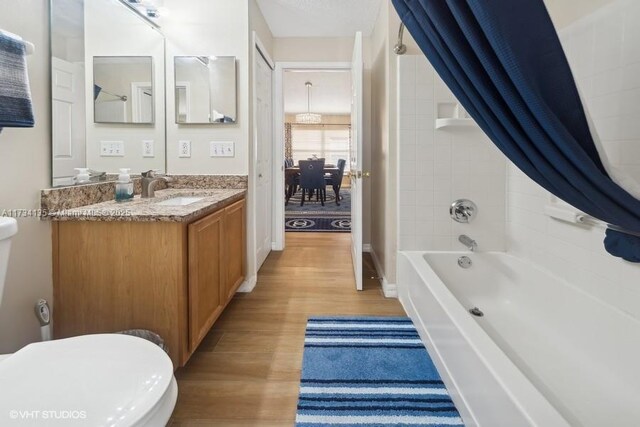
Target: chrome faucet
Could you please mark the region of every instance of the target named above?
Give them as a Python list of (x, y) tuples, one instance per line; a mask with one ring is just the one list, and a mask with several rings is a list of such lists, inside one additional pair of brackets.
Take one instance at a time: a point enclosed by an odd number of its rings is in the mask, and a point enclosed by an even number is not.
[(141, 188), (142, 186), (141, 198), (151, 198), (155, 197), (155, 184), (161, 181), (171, 182), (172, 178), (162, 175), (157, 175), (156, 172), (158, 171), (151, 170), (142, 173)]
[(461, 243), (467, 247), (470, 251), (474, 252), (477, 248), (477, 242), (468, 236), (466, 235), (460, 235), (458, 239)]

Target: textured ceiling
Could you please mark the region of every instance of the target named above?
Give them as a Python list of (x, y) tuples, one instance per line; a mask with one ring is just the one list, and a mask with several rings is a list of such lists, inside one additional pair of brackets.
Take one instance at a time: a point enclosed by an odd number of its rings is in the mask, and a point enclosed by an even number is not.
[(343, 72), (289, 72), (285, 73), (284, 84), (284, 105), (286, 113), (297, 113), (306, 112), (307, 108), (307, 89), (304, 82), (310, 81), (313, 85), (311, 92), (311, 111), (316, 113), (331, 114), (349, 114), (351, 109), (351, 77), (349, 71)]
[(383, 0), (256, 0), (272, 32), (275, 37), (346, 37), (353, 36), (357, 31), (361, 31), (366, 37), (372, 33)]

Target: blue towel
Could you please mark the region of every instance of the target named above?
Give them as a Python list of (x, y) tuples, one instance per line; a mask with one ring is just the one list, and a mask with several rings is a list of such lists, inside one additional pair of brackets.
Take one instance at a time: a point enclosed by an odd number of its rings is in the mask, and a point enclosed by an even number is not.
[(27, 70), (26, 55), (26, 48), (23, 41), (8, 34), (0, 32), (0, 130), (4, 127), (34, 127), (34, 118)]

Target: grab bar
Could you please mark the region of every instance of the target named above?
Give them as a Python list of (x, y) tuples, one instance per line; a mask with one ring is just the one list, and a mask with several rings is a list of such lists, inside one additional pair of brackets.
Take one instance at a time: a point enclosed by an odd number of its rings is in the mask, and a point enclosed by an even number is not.
[(554, 204), (545, 206), (545, 213), (552, 218), (568, 223), (588, 225), (617, 231), (623, 233), (640, 237), (640, 232), (634, 232), (598, 219), (590, 215), (578, 211)]

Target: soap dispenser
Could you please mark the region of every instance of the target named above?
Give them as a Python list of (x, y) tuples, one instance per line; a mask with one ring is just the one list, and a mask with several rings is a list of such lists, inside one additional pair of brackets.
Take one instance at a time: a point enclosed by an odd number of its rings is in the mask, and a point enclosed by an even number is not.
[(73, 169), (77, 171), (77, 173), (74, 179), (76, 184), (83, 184), (90, 183), (90, 178), (89, 169), (87, 168), (75, 168)]
[(115, 197), (116, 202), (124, 202), (133, 199), (134, 195), (134, 185), (132, 181), (129, 173), (130, 169), (126, 168), (121, 168), (116, 184)]

